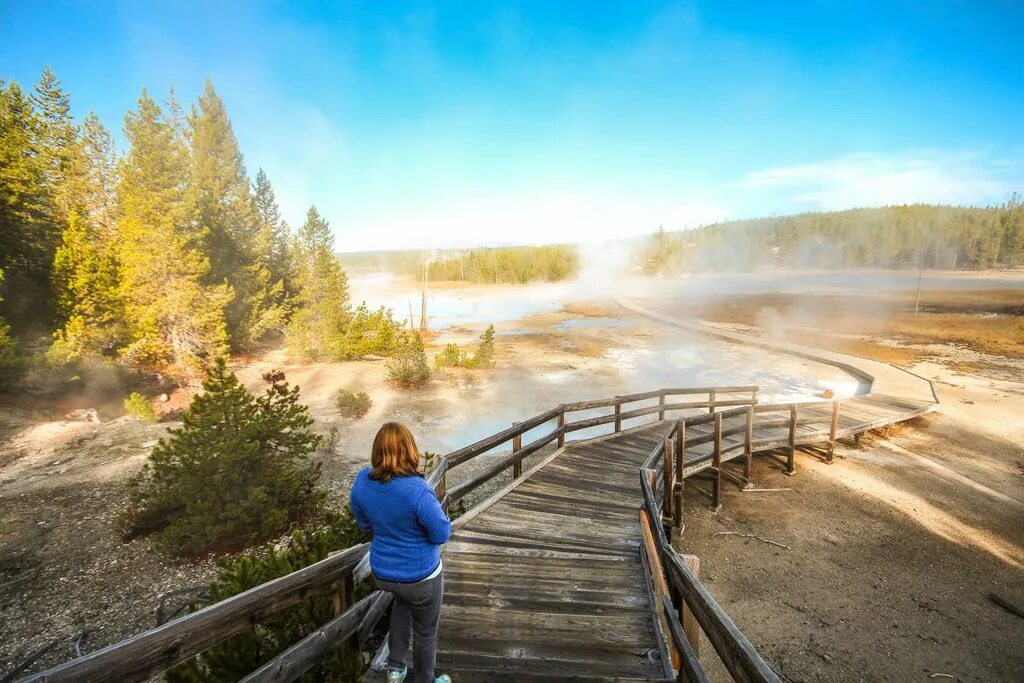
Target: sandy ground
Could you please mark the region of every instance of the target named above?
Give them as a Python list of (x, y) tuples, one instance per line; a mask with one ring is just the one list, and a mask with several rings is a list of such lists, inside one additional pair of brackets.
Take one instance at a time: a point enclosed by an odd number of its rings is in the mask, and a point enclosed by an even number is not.
[[(970, 680), (1013, 680), (1021, 670), (1022, 621), (987, 602), (988, 590), (1023, 605), (1021, 539), (1024, 423), (1018, 415), (1023, 386), (999, 373), (957, 372), (963, 348), (930, 340), (939, 347), (918, 358), (916, 369), (938, 379), (947, 414), (864, 449), (839, 451), (850, 457), (828, 468), (804, 456), (797, 478), (783, 478), (774, 464), (764, 459), (756, 464), (757, 485), (791, 487), (791, 492), (755, 494), (728, 491), (723, 513), (713, 517), (694, 495), (688, 504), (686, 547), (704, 559), (706, 581), (748, 635), (791, 680), (909, 680), (939, 671)], [(42, 649), (35, 670), (72, 657), (77, 636), (84, 653), (155, 625), (158, 613), (171, 613), (200, 592), (216, 570), (212, 559), (181, 565), (158, 555), (147, 538), (121, 543), (112, 522), (125, 503), (123, 480), (143, 464), (151, 446), (168, 427), (101, 413), (102, 422), (67, 419), (7, 403), (0, 412), (0, 675)], [(854, 391), (822, 367), (731, 346), (715, 349), (725, 369), (701, 364), (707, 343), (639, 320), (621, 327), (601, 319), (625, 317), (622, 311), (577, 302), (498, 324), (499, 367), (492, 371), (445, 370), (422, 389), (404, 393), (385, 382), (383, 361), (299, 365), (274, 352), (235, 367), (248, 386), (258, 391), (263, 370), (283, 367), (290, 381), (299, 385), (322, 434), (336, 433), (332, 445), (313, 456), (325, 465), (325, 487), (342, 502), (376, 428), (385, 419), (411, 423), (425, 450), (445, 453), (560, 402), (643, 390), (667, 384), (719, 383), (725, 375), (740, 383), (772, 385), (777, 398), (812, 395), (825, 387)], [(342, 420), (333, 408), (333, 393), (342, 387), (370, 392), (374, 404), (362, 420)], [(458, 325), (430, 339), (433, 352), (449, 341), (472, 343), (485, 323)], [(719, 530), (741, 530), (781, 541), (789, 551), (752, 540), (711, 535)], [(172, 397), (171, 408), (188, 404), (185, 394)], [(814, 328), (814, 320), (799, 319), (804, 328)], [(892, 347), (908, 340), (883, 339)], [(568, 319), (580, 326), (559, 327)]]
[[(957, 333), (970, 344), (897, 333), (897, 322), (857, 338), (862, 354), (892, 362), (891, 349), (907, 350), (916, 361), (903, 365), (936, 382), (943, 412), (865, 439), (858, 448), (852, 441), (837, 448), (838, 461), (828, 466), (810, 451), (798, 456), (796, 477), (783, 476), (781, 464), (767, 455), (754, 459), (754, 486), (787, 491), (743, 492), (727, 485), (722, 511), (713, 515), (699, 490), (689, 489), (680, 549), (702, 559), (702, 579), (742, 630), (787, 681), (932, 680), (985, 681), (1024, 681), (1024, 620), (991, 602), (991, 592), (1024, 609), (1024, 373), (1016, 372), (1021, 356), (990, 353), (985, 329)], [(836, 329), (835, 318), (809, 316), (783, 331), (786, 338), (848, 351), (849, 329)], [(757, 306), (741, 299), (714, 318), (753, 321), (741, 312)], [(723, 667), (706, 641), (703, 660), (718, 680), (728, 680)], [(780, 331), (731, 322), (732, 328), (769, 334)], [(1021, 340), (998, 340), (998, 351)]]
[[(1024, 437), (1020, 411), (1024, 385), (963, 376), (927, 363), (917, 369), (939, 379), (944, 413), (895, 430), (889, 438), (866, 437), (859, 448), (849, 444), (836, 449), (841, 459), (828, 466), (810, 454), (798, 455), (796, 477), (783, 476), (781, 466), (769, 457), (756, 458), (753, 472), (755, 487), (791, 489), (777, 492), (747, 493), (727, 486), (722, 510), (715, 516), (697, 491), (690, 491), (681, 548), (702, 558), (702, 579), (751, 641), (789, 681), (924, 680), (939, 672), (961, 681), (1024, 681), (1024, 620), (1003, 610), (988, 599), (989, 592), (1024, 607)], [(715, 534), (731, 530), (784, 544), (783, 549), (754, 538)], [(718, 663), (708, 643), (704, 643), (704, 661)], [(713, 670), (724, 681), (720, 663)]]

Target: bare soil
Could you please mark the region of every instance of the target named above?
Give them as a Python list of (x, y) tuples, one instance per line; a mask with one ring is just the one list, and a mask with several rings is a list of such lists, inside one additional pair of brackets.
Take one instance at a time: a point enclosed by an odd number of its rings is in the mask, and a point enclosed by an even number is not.
[[(796, 477), (784, 476), (781, 465), (768, 456), (754, 459), (754, 486), (789, 491), (745, 492), (727, 486), (722, 509), (716, 516), (696, 489), (688, 491), (681, 549), (702, 559), (701, 578), (757, 649), (790, 681), (924, 681), (939, 672), (961, 681), (1018, 681), (1024, 678), (1024, 620), (995, 605), (988, 597), (991, 592), (1016, 605), (1024, 607), (1024, 481), (1019, 464), (1024, 457), (1019, 420), (1014, 429), (979, 435), (972, 423), (998, 406), (1008, 418), (1021, 398), (1021, 386), (950, 387), (939, 394), (947, 401), (946, 413), (882, 437), (865, 438), (860, 448), (848, 443), (837, 449), (838, 460), (829, 466), (810, 453), (798, 454)], [(713, 663), (717, 680), (725, 680), (724, 670), (706, 642), (702, 661)], [(731, 530), (763, 539), (718, 534)]]
[[(884, 305), (885, 315), (872, 316), (845, 305), (831, 310), (834, 298), (782, 298), (801, 308), (788, 312), (777, 297), (746, 297), (717, 306), (707, 316), (724, 324), (903, 365), (936, 382), (943, 413), (838, 447), (836, 464), (827, 465), (810, 449), (798, 455), (796, 477), (784, 476), (781, 465), (768, 455), (754, 459), (754, 486), (785, 491), (744, 492), (727, 484), (722, 511), (713, 515), (706, 500), (693, 485), (688, 489), (681, 549), (702, 559), (702, 579), (755, 646), (788, 681), (902, 681), (915, 680), (1024, 681), (1024, 620), (996, 605), (988, 595), (994, 594), (1024, 610), (1024, 390), (1019, 309), (992, 324), (991, 311), (912, 315)], [(977, 292), (933, 292), (933, 300), (949, 299), (958, 305), (1020, 305), (1019, 289), (1008, 301)], [(711, 646), (704, 642), (702, 659), (719, 681), (728, 679)]]

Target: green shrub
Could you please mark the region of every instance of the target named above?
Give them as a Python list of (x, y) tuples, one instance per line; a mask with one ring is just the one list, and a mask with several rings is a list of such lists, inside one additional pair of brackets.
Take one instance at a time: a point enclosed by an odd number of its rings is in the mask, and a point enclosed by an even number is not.
[(146, 421), (155, 422), (157, 418), (156, 412), (149, 400), (138, 392), (132, 392), (124, 402), (124, 408), (128, 414)]
[(495, 330), (491, 324), (480, 337), (480, 342), (476, 352), (471, 356), (453, 343), (447, 344), (444, 350), (435, 356), (435, 363), (437, 367), (492, 368), (495, 364), (494, 356), (495, 346)]
[[(324, 590), (304, 597), (300, 603), (267, 618), (172, 669), (165, 675), (170, 683), (237, 682), (334, 617), (333, 602), (334, 590)], [(331, 552), (345, 549), (366, 540), (365, 535), (356, 525), (348, 510), (341, 513), (327, 512), (320, 521), (292, 533), (287, 546), (282, 549), (272, 546), (220, 561), (220, 574), (209, 586), (210, 602), (218, 602), (322, 560)], [(366, 668), (359, 653), (343, 658), (338, 647), (333, 647), (318, 664), (299, 681), (357, 681)], [(356, 597), (361, 598), (369, 592), (369, 586), (359, 586)]]
[(493, 325), (490, 325), (480, 337), (480, 343), (470, 363), (470, 367), (479, 368), (492, 368), (495, 364), (494, 356), (495, 348), (495, 330)]
[(372, 401), (366, 392), (355, 392), (342, 388), (336, 394), (335, 400), (336, 406), (339, 412), (343, 417), (358, 418), (364, 416), (369, 410), (372, 404)]
[(463, 351), (454, 343), (448, 343), (441, 353), (435, 355), (435, 365), (440, 368), (447, 367), (466, 367), (469, 360), (468, 355)]
[(415, 386), (424, 382), (430, 377), (431, 372), (428, 364), (422, 339), (419, 333), (402, 335), (393, 355), (386, 364), (386, 377), (403, 387)]
[(160, 440), (142, 471), (130, 481), (131, 506), (119, 521), (126, 536), (157, 532), (160, 547), (176, 555), (194, 555), (210, 550), (236, 550), (284, 533), (293, 522), (310, 518), (318, 512), (325, 495), (318, 487), (321, 467), (307, 462), (308, 454), (317, 448), (321, 438), (309, 429), (313, 422), (306, 407), (298, 403), (299, 389), (289, 387), (280, 371), (263, 376), (270, 386), (262, 396), (254, 398), (227, 368), (223, 359), (218, 359), (203, 384), (203, 389), (183, 416), (183, 427), (170, 430), (170, 438)]
[(23, 361), (17, 352), (15, 344), (9, 335), (9, 328), (0, 317), (0, 389), (4, 389), (14, 383), (24, 367)]
[(388, 355), (393, 352), (401, 326), (393, 317), (391, 310), (381, 307), (374, 311), (370, 311), (364, 302), (355, 309), (352, 316), (345, 329), (343, 357), (357, 357), (369, 355)]

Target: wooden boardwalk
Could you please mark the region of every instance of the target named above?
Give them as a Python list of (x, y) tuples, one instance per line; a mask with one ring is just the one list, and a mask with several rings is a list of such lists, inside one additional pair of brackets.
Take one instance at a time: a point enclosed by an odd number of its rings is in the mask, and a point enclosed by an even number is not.
[[(744, 343), (755, 343), (843, 368), (869, 385), (868, 393), (840, 402), (750, 406), (697, 417), (692, 413), (562, 449), (471, 512), (444, 550), (446, 594), (439, 645), (439, 669), (462, 681), (599, 680), (674, 680), (667, 649), (672, 644), (660, 626), (649, 572), (643, 569), (638, 509), (643, 505), (638, 469), (670, 434), (678, 438), (680, 421), (685, 425), (681, 478), (711, 478), (712, 504), (717, 506), (723, 476), (749, 487), (749, 460), (755, 453), (789, 449), (785, 468), (792, 475), (796, 446), (828, 443), (828, 458), (836, 440), (899, 422), (938, 409), (938, 400), (930, 383), (915, 375), (883, 363), (759, 339), (702, 325), (699, 330)], [(739, 469), (725, 468), (726, 462), (741, 460)]]
[(511, 681), (619, 678), (643, 680), (672, 679), (664, 663), (663, 640), (655, 625), (647, 573), (641, 565), (639, 511), (642, 501), (637, 470), (660, 441), (665, 429), (649, 428), (594, 443), (567, 447), (536, 471), (523, 478), (453, 536), (445, 548), (443, 560), (446, 589), (439, 643), (439, 668), (458, 681)]

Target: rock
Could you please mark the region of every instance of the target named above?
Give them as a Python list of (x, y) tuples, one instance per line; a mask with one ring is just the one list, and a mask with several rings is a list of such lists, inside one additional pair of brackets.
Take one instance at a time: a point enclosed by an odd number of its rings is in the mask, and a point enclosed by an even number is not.
[(97, 423), (101, 422), (99, 415), (95, 409), (77, 409), (66, 414), (65, 419), (72, 421), (83, 421)]
[(169, 395), (166, 393), (161, 393), (158, 398), (160, 402), (167, 403), (170, 399)]
[(153, 440), (147, 441), (141, 444), (141, 448), (147, 449), (155, 446), (158, 444), (158, 440)]

